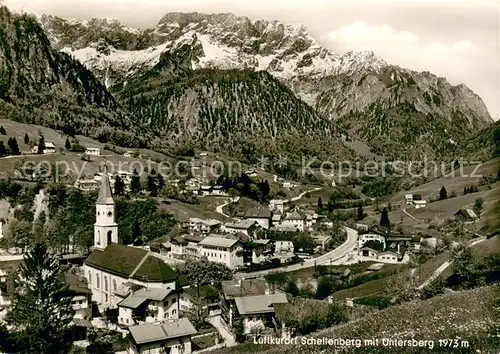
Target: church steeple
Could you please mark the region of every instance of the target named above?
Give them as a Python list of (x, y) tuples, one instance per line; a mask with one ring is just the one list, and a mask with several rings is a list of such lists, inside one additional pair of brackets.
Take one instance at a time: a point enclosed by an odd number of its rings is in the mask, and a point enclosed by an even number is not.
[(118, 243), (118, 226), (115, 220), (115, 204), (111, 192), (111, 188), (106, 166), (105, 165), (101, 180), (101, 184), (98, 197), (96, 204), (96, 222), (94, 226), (94, 247), (100, 249), (105, 249), (109, 243)]
[(109, 205), (114, 204), (114, 201), (112, 196), (110, 183), (107, 171), (107, 166), (105, 165), (101, 180), (101, 184), (100, 186), (98, 198), (96, 204)]

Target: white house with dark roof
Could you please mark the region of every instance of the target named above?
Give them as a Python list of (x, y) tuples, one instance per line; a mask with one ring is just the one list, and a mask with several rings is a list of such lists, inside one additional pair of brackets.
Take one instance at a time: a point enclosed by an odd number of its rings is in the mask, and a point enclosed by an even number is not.
[(303, 231), (305, 230), (306, 222), (306, 217), (302, 213), (297, 210), (294, 210), (286, 215), (280, 226), (293, 228), (299, 231)]
[(128, 328), (131, 338), (127, 354), (159, 354), (163, 353), (174, 354), (188, 354), (192, 353), (192, 347), (191, 336), (198, 332), (187, 318), (181, 318), (176, 320), (170, 320), (161, 322), (136, 325)]
[(170, 319), (177, 319), (179, 316), (179, 294), (176, 290), (168, 288), (141, 288), (131, 294), (122, 301), (118, 303), (118, 324), (124, 326), (129, 326), (145, 322), (155, 322)]
[(289, 303), (285, 293), (277, 292), (273, 294), (258, 295), (254, 296), (238, 297), (234, 299), (237, 311), (234, 317), (243, 320), (244, 334), (250, 334), (257, 329), (262, 330), (273, 327), (273, 319), (275, 314), (275, 310), (273, 304), (284, 303)]
[(199, 242), (198, 246), (200, 250), (200, 256), (206, 257), (209, 261), (226, 264), (229, 268), (234, 269), (243, 265), (243, 250), (242, 243), (237, 239), (214, 235), (207, 237), (200, 242)]
[(271, 223), (272, 211), (268, 209), (262, 208), (255, 208), (248, 210), (245, 214), (245, 220), (248, 220), (253, 221), (257, 223), (262, 227), (265, 229), (269, 229)]
[(165, 288), (175, 289), (177, 276), (174, 270), (161, 259), (156, 257), (154, 253), (141, 249), (118, 244), (118, 225), (115, 220), (115, 203), (112, 196), (109, 178), (105, 167), (96, 205), (96, 221), (94, 225), (94, 246), (92, 252), (84, 263), (84, 273), (92, 293), (92, 300), (102, 307), (107, 308), (116, 308), (117, 303), (123, 298), (114, 294), (121, 285), (128, 282), (146, 287)]
[(188, 228), (190, 232), (200, 232), (205, 233), (216, 232), (220, 227), (222, 223), (221, 221), (214, 219), (206, 219), (194, 218), (190, 218), (188, 222), (186, 223)]
[(242, 233), (248, 236), (250, 236), (255, 228), (259, 225), (258, 224), (255, 220), (243, 220), (235, 222), (230, 222), (226, 223), (221, 226), (221, 231), (233, 234)]
[(270, 209), (273, 211), (283, 214), (284, 210), (284, 206), (285, 202), (284, 200), (276, 199), (272, 199), (274, 200), (270, 200), (269, 205), (270, 205)]
[(454, 215), (455, 218), (457, 219), (461, 219), (467, 221), (475, 221), (480, 218), (478, 216), (472, 209), (459, 209)]

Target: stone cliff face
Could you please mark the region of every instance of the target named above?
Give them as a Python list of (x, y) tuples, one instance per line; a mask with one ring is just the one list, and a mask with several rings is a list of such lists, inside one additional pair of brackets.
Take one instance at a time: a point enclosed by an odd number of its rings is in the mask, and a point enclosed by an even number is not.
[(169, 13), (153, 28), (142, 30), (129, 29), (116, 21), (94, 19), (83, 23), (44, 15), (39, 19), (55, 47), (77, 58), (109, 87), (119, 87), (154, 69), (166, 53), (176, 56), (185, 55), (184, 65), (192, 69), (246, 70), (266, 71), (282, 82), (326, 120), (332, 120), (347, 137), (364, 141), (377, 153), (392, 156), (411, 156), (422, 151), (433, 154), (443, 154), (455, 148), (456, 142), (486, 127), (493, 122), (482, 100), (464, 85), (452, 86), (444, 79), (427, 72), (416, 72), (388, 64), (371, 52), (352, 52), (339, 54), (322, 47), (308, 34), (304, 25), (284, 24), (277, 21), (254, 20), (231, 14)]

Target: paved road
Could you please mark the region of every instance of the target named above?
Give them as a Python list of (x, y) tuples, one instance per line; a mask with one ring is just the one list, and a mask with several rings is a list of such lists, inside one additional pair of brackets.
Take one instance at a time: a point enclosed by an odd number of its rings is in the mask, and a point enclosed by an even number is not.
[(227, 347), (234, 346), (237, 344), (232, 334), (231, 334), (223, 323), (220, 314), (216, 316), (210, 317), (208, 321), (216, 328), (221, 336), (224, 340), (225, 344)]
[(223, 208), (229, 204), (229, 201), (226, 202), (216, 207), (216, 212), (220, 214), (225, 217), (230, 218), (230, 216), (224, 213)]
[(235, 278), (252, 278), (265, 276), (266, 274), (277, 271), (289, 272), (305, 268), (312, 267), (315, 265), (323, 265), (334, 264), (343, 258), (355, 248), (357, 244), (358, 232), (351, 228), (345, 227), (347, 234), (347, 240), (341, 245), (335, 249), (321, 256), (307, 260), (302, 264), (296, 264), (285, 267), (271, 269), (267, 270), (248, 273), (239, 273), (235, 274)]
[[(422, 289), (429, 284), (435, 279), (445, 270), (452, 264), (452, 260), (446, 260), (441, 266), (437, 268), (431, 276), (423, 283), (416, 289), (420, 290)], [(472, 240), (468, 243), (468, 247), (473, 247), (477, 244), (482, 242), (486, 240), (486, 238), (479, 238), (481, 239), (476, 239)]]
[[(296, 201), (302, 198), (305, 194), (314, 192), (322, 189), (322, 187), (318, 187), (304, 192), (298, 195), (298, 196), (283, 200), (283, 203), (287, 203), (291, 202)], [(230, 216), (224, 213), (223, 208), (229, 204), (230, 202), (228, 201), (216, 207), (216, 212), (226, 217), (230, 218)]]
[(284, 198), (283, 203), (287, 203), (296, 201), (302, 198), (305, 194), (310, 193), (323, 189), (322, 187), (318, 187), (304, 192), (295, 197), (289, 198), (290, 199), (285, 199)]
[(409, 217), (418, 222), (422, 221), (416, 218), (406, 211), (407, 210), (405, 207), (402, 211)]

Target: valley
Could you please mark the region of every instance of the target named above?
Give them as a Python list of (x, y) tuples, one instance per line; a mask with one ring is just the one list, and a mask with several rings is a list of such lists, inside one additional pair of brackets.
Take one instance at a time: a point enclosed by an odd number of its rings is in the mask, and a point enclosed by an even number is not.
[[(498, 350), (500, 258), (500, 130), (481, 98), (468, 87), (427, 71), (417, 72), (386, 61), (371, 51), (337, 52), (320, 44), (303, 25), (225, 13), (171, 12), (159, 17), (157, 23), (137, 30), (116, 20), (95, 18), (76, 20), (49, 15), (16, 13), (0, 5), (0, 352), (81, 353), (290, 353), (406, 353), (449, 352), (486, 353)], [(435, 348), (375, 344), (374, 338), (433, 341)], [(309, 341), (306, 345), (268, 345), (266, 338)], [(352, 338), (354, 345), (329, 345), (320, 341)]]

